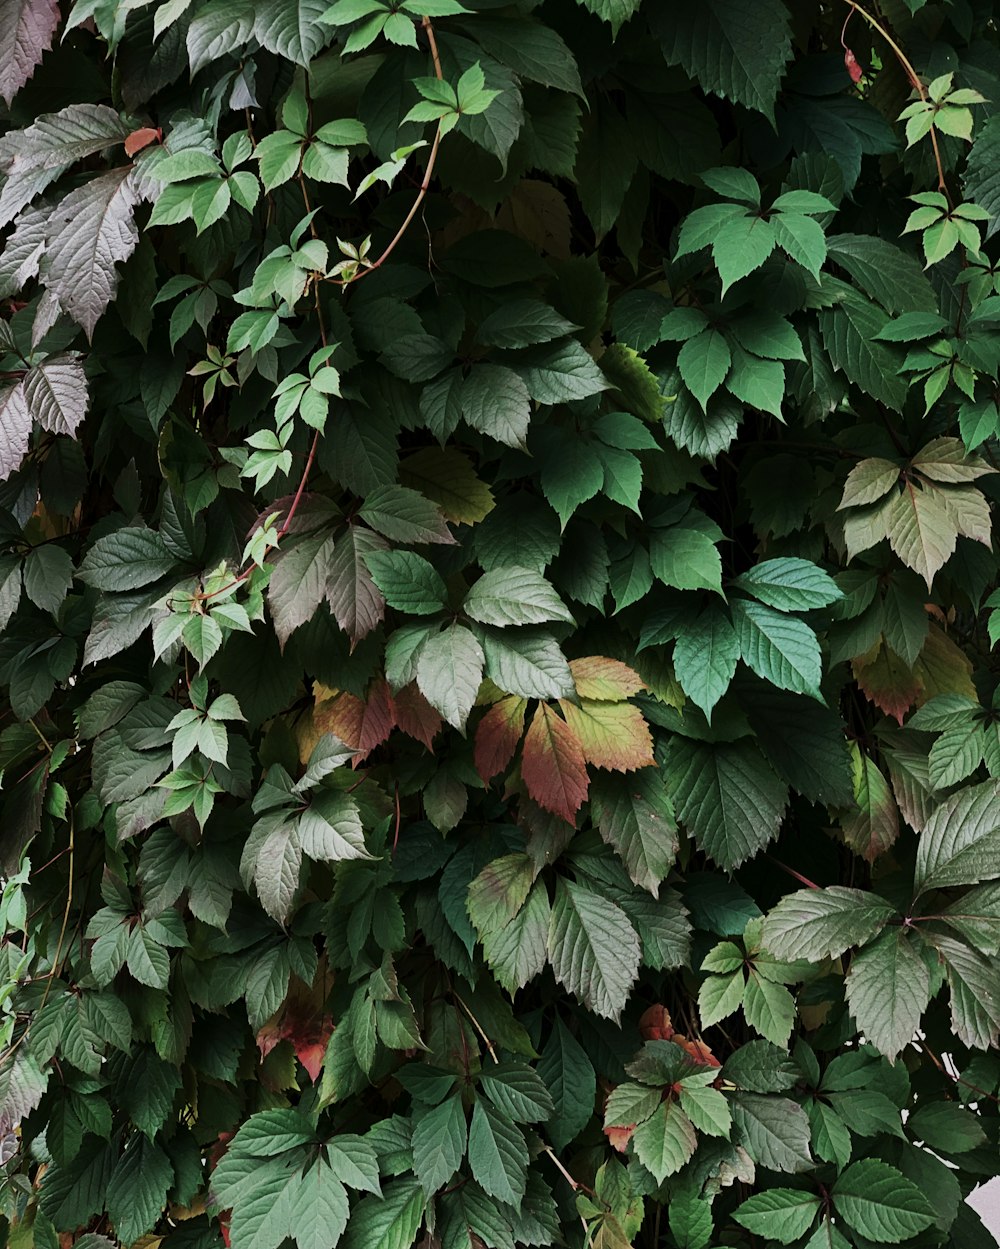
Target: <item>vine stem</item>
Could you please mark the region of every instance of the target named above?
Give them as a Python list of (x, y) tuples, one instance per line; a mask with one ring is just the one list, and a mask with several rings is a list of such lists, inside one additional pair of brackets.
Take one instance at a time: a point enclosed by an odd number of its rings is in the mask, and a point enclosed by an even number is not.
[[(858, 13), (887, 43), (903, 69), (912, 87), (918, 94), (923, 103), (929, 103), (926, 90), (914, 67), (902, 49), (881, 23), (855, 0), (844, 0), (852, 11)], [(932, 122), (929, 130), (938, 177), (938, 188), (945, 196), (950, 207), (954, 206), (946, 181), (939, 147), (936, 128)], [(845, 19), (842, 42), (847, 23)]]
[[(370, 265), (346, 279), (335, 279), (337, 284), (345, 288), (381, 267), (406, 233), (428, 192), (442, 136), (440, 121), (435, 133), (419, 190), (404, 221), (380, 256)], [(300, 504), (317, 454), (320, 434), (318, 429), (314, 434), (303, 471), (294, 497), (277, 535), (279, 541), (287, 534)], [(443, 74), (438, 47), (432, 23), (425, 14), (421, 22), (427, 36), (436, 78), (443, 82)], [(242, 571), (231, 581), (211, 594), (200, 596), (200, 601), (206, 601), (239, 585), (250, 575), (252, 567)], [(323, 347), (327, 347), (327, 338), (319, 295), (319, 286), (314, 284), (315, 305)], [(307, 213), (312, 210), (303, 174), (300, 167), (298, 179)], [(314, 222), (310, 222), (311, 233), (314, 238), (318, 237)]]
[[(441, 122), (438, 122), (421, 183), (416, 197), (405, 219), (385, 249), (375, 261), (346, 279), (335, 279), (338, 285), (346, 288), (365, 276), (378, 270), (390, 256), (407, 231), (428, 192), (442, 137)], [(422, 20), (422, 26), (427, 35), (436, 77), (439, 81), (444, 81), (439, 52), (433, 27), (429, 18), (425, 15)]]

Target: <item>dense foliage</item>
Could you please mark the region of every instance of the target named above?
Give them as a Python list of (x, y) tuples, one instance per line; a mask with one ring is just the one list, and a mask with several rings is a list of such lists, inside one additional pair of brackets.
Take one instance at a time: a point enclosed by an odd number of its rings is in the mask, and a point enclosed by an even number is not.
[(12, 1249), (168, 1244), (169, 1249), (410, 1249), (806, 1247), (992, 1245), (963, 1195), (997, 1170), (1000, 983), (1000, 574), (991, 535), (1000, 429), (1000, 47), (991, 0), (542, 0), (0, 0), (0, 673), (3, 1231)]

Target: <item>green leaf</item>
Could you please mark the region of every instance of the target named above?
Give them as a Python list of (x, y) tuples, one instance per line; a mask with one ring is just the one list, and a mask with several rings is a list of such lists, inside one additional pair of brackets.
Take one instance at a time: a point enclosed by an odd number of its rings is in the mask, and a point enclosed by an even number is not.
[(358, 514), (367, 524), (392, 542), (453, 544), (454, 540), (438, 508), (418, 492), (403, 486), (391, 485), (376, 488), (368, 493)]
[(842, 592), (830, 576), (808, 560), (787, 557), (764, 561), (735, 579), (734, 584), (764, 604), (782, 611), (803, 611), (827, 606), (843, 597)]
[(895, 914), (895, 909), (889, 902), (875, 894), (842, 886), (831, 886), (826, 888), (800, 890), (785, 896), (764, 918), (763, 947), (776, 958), (787, 961), (802, 959), (813, 961), (837, 957), (849, 948), (863, 945), (876, 935)]
[(921, 1190), (893, 1167), (876, 1159), (865, 1159), (847, 1168), (831, 1188), (833, 1206), (849, 1228), (870, 1240), (880, 1243), (899, 1243), (922, 1231), (934, 1222), (934, 1214)]
[(898, 376), (901, 360), (894, 350), (874, 340), (884, 321), (884, 314), (873, 304), (849, 288), (837, 286), (837, 302), (834, 308), (819, 312), (819, 325), (824, 344), (834, 368), (842, 372), (866, 394), (896, 411), (901, 411), (906, 395), (906, 383)]
[(452, 624), (439, 633), (428, 638), (422, 647), (417, 662), (416, 680), (421, 693), (449, 724), (462, 732), (477, 695), (482, 679), (485, 656), (480, 644), (469, 630), (458, 624)]
[(73, 565), (68, 553), (56, 546), (48, 544), (31, 548), (25, 560), (23, 571), (23, 582), (25, 593), (41, 610), (53, 613), (57, 612), (70, 588), (73, 578)]
[(537, 1068), (538, 1074), (548, 1087), (555, 1105), (555, 1115), (549, 1119), (547, 1127), (549, 1137), (557, 1149), (564, 1149), (579, 1135), (593, 1115), (596, 1091), (596, 1075), (591, 1061), (584, 1049), (557, 1015), (553, 1028)]
[(708, 329), (685, 342), (679, 354), (677, 363), (684, 383), (705, 411), (708, 400), (722, 384), (731, 367), (731, 352), (725, 336), (717, 329)]
[(550, 634), (541, 630), (527, 628), (514, 630), (483, 629), (480, 634), (485, 660), (485, 674), (503, 691), (525, 698), (575, 698), (575, 687), (569, 666), (558, 644)]
[(745, 1201), (733, 1212), (733, 1217), (751, 1233), (778, 1240), (782, 1244), (790, 1244), (808, 1231), (819, 1211), (821, 1203), (819, 1197), (807, 1191), (782, 1188), (771, 1188), (756, 1194)]
[(700, 848), (726, 870), (730, 871), (761, 850), (777, 835), (787, 800), (787, 789), (773, 773), (752, 742), (727, 743), (715, 745), (673, 737), (667, 748), (664, 764), (668, 779), (668, 785), (680, 822), (692, 832)]
[(643, 1166), (661, 1183), (669, 1176), (679, 1171), (694, 1153), (697, 1143), (697, 1137), (693, 1124), (677, 1103), (661, 1101), (654, 1113), (638, 1126), (632, 1138), (633, 1149)]
[(718, 606), (709, 603), (697, 618), (681, 632), (675, 645), (673, 659), (675, 675), (686, 695), (704, 711), (710, 721), (713, 709), (729, 687), (735, 673), (740, 654), (739, 642), (728, 615)]
[(158, 579), (174, 568), (176, 559), (167, 549), (158, 533), (144, 528), (124, 528), (97, 540), (92, 544), (76, 575), (87, 584), (104, 591), (121, 591), (137, 589)]
[(786, 1046), (796, 1015), (794, 999), (783, 985), (777, 984), (751, 970), (743, 996), (743, 1010), (747, 1023), (762, 1036), (779, 1046)]
[(533, 1123), (546, 1120), (554, 1113), (554, 1103), (545, 1084), (532, 1068), (518, 1064), (499, 1064), (485, 1070), (480, 1080), (481, 1087), (497, 1108), (515, 1122)]
[(780, 688), (821, 698), (819, 687), (822, 671), (819, 643), (815, 633), (802, 621), (755, 602), (736, 600), (731, 606), (733, 624), (743, 661), (761, 678)]
[(463, 603), (463, 609), (472, 619), (484, 624), (499, 626), (537, 624), (560, 620), (573, 624), (573, 618), (549, 582), (538, 573), (528, 568), (512, 567), (500, 567), (487, 572), (473, 584)]
[(756, 110), (771, 118), (784, 67), (791, 54), (791, 34), (788, 11), (778, 0), (768, 0), (748, 10), (736, 0), (710, 0), (702, 7), (681, 10), (670, 9), (659, 12), (653, 24), (654, 33), (660, 38), (663, 54), (668, 64), (679, 65), (705, 89)]
[(511, 367), (523, 380), (532, 399), (541, 404), (551, 405), (587, 398), (608, 389), (608, 384), (594, 360), (575, 339), (529, 348), (510, 359)]
[(347, 1226), (350, 1210), (346, 1191), (330, 1162), (321, 1157), (303, 1174), (295, 1189), (289, 1213), (289, 1226), (299, 1249), (334, 1249)]
[(918, 894), (933, 888), (970, 884), (1000, 876), (1000, 819), (997, 814), (998, 785), (993, 781), (959, 791), (946, 799), (934, 809), (919, 839), (914, 877), (914, 888)]
[(986, 1142), (985, 1134), (974, 1113), (950, 1102), (928, 1102), (916, 1110), (907, 1120), (907, 1127), (914, 1137), (932, 1149), (952, 1154), (960, 1154), (983, 1146)]
[(624, 777), (602, 772), (595, 777), (590, 789), (591, 808), (593, 819), (605, 842), (618, 852), (633, 882), (658, 898), (660, 885), (672, 867), (678, 847), (677, 832), (671, 805), (662, 779), (654, 769), (642, 769)]
[(107, 1210), (121, 1243), (131, 1244), (153, 1228), (165, 1206), (168, 1190), (174, 1181), (174, 1170), (167, 1156), (160, 1147), (140, 1134), (130, 1140), (109, 1179), (107, 1194)]
[(681, 524), (667, 528), (654, 530), (650, 544), (649, 557), (654, 575), (664, 584), (673, 588), (686, 590), (709, 589), (721, 592), (721, 557), (711, 537), (698, 529)]
[(376, 586), (389, 606), (413, 615), (431, 615), (443, 611), (447, 603), (447, 589), (439, 573), (426, 559), (411, 552), (397, 550), (391, 551), (373, 550), (363, 554), (364, 561)]
[(415, 1240), (423, 1218), (426, 1201), (422, 1188), (416, 1179), (402, 1178), (386, 1186), (381, 1197), (369, 1196), (362, 1199), (352, 1210), (347, 1232), (342, 1243), (346, 1249), (409, 1249)]
[(145, 926), (139, 925), (132, 929), (128, 942), (126, 961), (129, 972), (138, 982), (151, 988), (163, 990), (167, 988), (170, 968), (168, 952), (154, 940)]
[(771, 1170), (794, 1173), (809, 1169), (813, 1165), (810, 1150), (810, 1129), (808, 1120), (800, 1105), (785, 1098), (760, 1095), (743, 1091), (732, 1097), (733, 1122), (745, 1148), (757, 1164)]
[(476, 333), (476, 340), (483, 345), (509, 349), (530, 346), (566, 336), (578, 328), (545, 303), (532, 299), (509, 299), (482, 320)]
[(462, 417), (473, 428), (507, 446), (524, 448), (531, 416), (531, 406), (527, 384), (518, 374), (508, 368), (491, 364), (476, 364), (461, 385), (460, 398)]
[(560, 878), (557, 883), (548, 936), (549, 958), (556, 980), (598, 1014), (616, 1020), (620, 1015), (638, 971), (640, 956), (639, 940), (624, 911), (612, 901), (579, 884)]
[(465, 1154), (467, 1139), (465, 1115), (460, 1095), (454, 1094), (438, 1106), (422, 1115), (415, 1124), (412, 1137), (414, 1170), (429, 1198), (448, 1182), (458, 1168)]
[(503, 1115), (484, 1101), (478, 1100), (473, 1109), (468, 1138), (468, 1162), (474, 1178), (489, 1195), (508, 1204), (517, 1205), (525, 1194), (527, 1178), (528, 1153), (522, 1132)]

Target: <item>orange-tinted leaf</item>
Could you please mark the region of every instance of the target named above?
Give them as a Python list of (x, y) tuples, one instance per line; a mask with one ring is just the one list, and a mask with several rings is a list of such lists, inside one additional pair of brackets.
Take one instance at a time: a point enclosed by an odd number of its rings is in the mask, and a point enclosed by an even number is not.
[(915, 674), (895, 652), (883, 641), (876, 651), (871, 651), (852, 660), (852, 667), (856, 681), (867, 697), (885, 713), (894, 717), (902, 725), (905, 714), (920, 695), (921, 685)]
[(683, 1048), (698, 1065), (709, 1067), (721, 1067), (721, 1062), (712, 1052), (711, 1048), (704, 1041), (692, 1040), (675, 1035), (673, 1040)]
[(394, 697), (397, 726), (409, 736), (423, 743), (429, 750), (433, 748), (433, 739), (443, 726), (441, 717), (418, 690), (414, 682), (399, 691)]
[(157, 128), (145, 127), (133, 131), (125, 140), (124, 145), (126, 156), (132, 157), (151, 144), (162, 140), (162, 131)]
[(597, 767), (624, 772), (655, 765), (650, 731), (639, 709), (632, 704), (600, 702), (583, 699), (578, 707), (566, 702), (560, 702), (567, 722), (574, 731), (582, 746), (586, 760)]
[(613, 1148), (620, 1153), (624, 1153), (628, 1144), (638, 1125), (634, 1124), (627, 1126), (607, 1126), (603, 1130)]
[(579, 697), (601, 701), (622, 701), (647, 688), (644, 681), (634, 670), (618, 660), (600, 656), (591, 656), (573, 660), (569, 664)]
[(508, 767), (523, 733), (527, 701), (517, 696), (509, 696), (502, 699), (491, 707), (478, 725), (475, 738), (474, 761), (476, 769), (481, 778), (487, 782)]
[(340, 692), (333, 699), (319, 703), (314, 714), (314, 725), (318, 733), (329, 732), (357, 751), (355, 762), (359, 762), (377, 746), (386, 740), (396, 723), (395, 707), (386, 682), (381, 678), (372, 684), (365, 701), (347, 692)]
[(541, 703), (537, 708), (525, 738), (522, 754), (522, 777), (530, 795), (539, 805), (572, 823), (587, 794), (589, 783), (583, 749), (577, 735), (549, 704)]

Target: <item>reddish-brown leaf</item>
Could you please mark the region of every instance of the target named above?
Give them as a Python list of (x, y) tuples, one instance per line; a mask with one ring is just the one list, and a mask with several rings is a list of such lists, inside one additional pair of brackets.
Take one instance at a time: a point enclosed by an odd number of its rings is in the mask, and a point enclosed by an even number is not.
[(582, 698), (579, 707), (564, 701), (560, 703), (567, 721), (581, 743), (586, 760), (597, 767), (624, 772), (655, 765), (652, 738), (648, 727), (639, 709), (632, 704), (600, 702)]
[(646, 684), (634, 670), (620, 661), (601, 656), (590, 656), (570, 661), (569, 665), (580, 697), (600, 701), (622, 701), (646, 689)]
[(327, 1044), (334, 1030), (332, 1017), (323, 1010), (323, 977), (318, 977), (316, 986), (308, 989), (295, 980), (289, 994), (279, 1011), (268, 1020), (257, 1033), (256, 1040), (262, 1061), (282, 1040), (288, 1040), (314, 1083), (319, 1077)]
[(644, 1040), (671, 1040), (675, 1034), (670, 1013), (663, 1004), (655, 1004), (650, 1007), (640, 1016), (639, 1023), (640, 1034)]
[(474, 763), (479, 776), (487, 782), (508, 767), (523, 733), (527, 701), (517, 696), (510, 696), (502, 699), (491, 707), (478, 725), (475, 738)]
[(580, 741), (567, 723), (547, 704), (541, 703), (537, 708), (525, 738), (522, 754), (522, 777), (530, 795), (539, 805), (572, 823), (587, 794), (589, 784), (584, 753)]
[(125, 152), (130, 158), (151, 144), (162, 140), (162, 132), (159, 128), (143, 127), (132, 132), (125, 140), (124, 144)]
[(365, 700), (343, 691), (331, 699), (319, 703), (314, 714), (314, 726), (318, 733), (329, 732), (357, 751), (354, 763), (360, 762), (378, 745), (385, 741), (396, 724), (396, 710), (386, 682), (380, 679), (372, 683)]
[(442, 727), (442, 718), (419, 691), (415, 683), (411, 683), (400, 690), (394, 697), (397, 726), (407, 735), (423, 743), (429, 750), (433, 750), (433, 739)]

